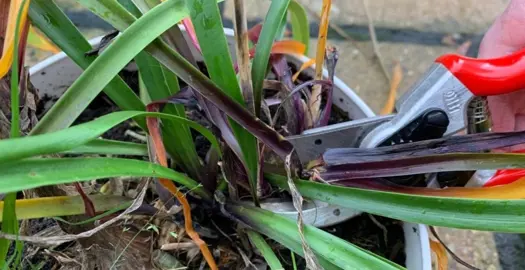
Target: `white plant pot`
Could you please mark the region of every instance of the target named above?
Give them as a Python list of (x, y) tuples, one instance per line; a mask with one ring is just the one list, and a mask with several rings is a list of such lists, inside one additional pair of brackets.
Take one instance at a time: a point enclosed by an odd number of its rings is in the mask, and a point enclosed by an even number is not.
[[(41, 97), (45, 95), (57, 99), (81, 74), (83, 70), (62, 52), (42, 61), (30, 68), (30, 80), (39, 91)], [(406, 268), (410, 270), (432, 270), (428, 230), (425, 225), (408, 223), (403, 223), (405, 238)], [(360, 214), (360, 212), (352, 209), (335, 206), (319, 201), (304, 205), (303, 212), (306, 217), (305, 223), (317, 226), (321, 224), (328, 225), (333, 225)], [(375, 114), (363, 100), (339, 78), (335, 77), (334, 81), (333, 104), (347, 113), (350, 119), (358, 119), (375, 116)], [(282, 211), (278, 213), (293, 219), (297, 216), (291, 201), (289, 204), (278, 203)], [(235, 50), (233, 36), (235, 32), (231, 29), (225, 29), (232, 56), (235, 60)], [(309, 59), (304, 56), (290, 56), (289, 61), (299, 66)], [(99, 43), (102, 37), (91, 39), (89, 43), (93, 46)], [(197, 60), (202, 60), (202, 58), (193, 47), (192, 49)], [(316, 215), (305, 215), (309, 212), (316, 212)], [(272, 203), (267, 203), (265, 208), (270, 207)], [(329, 75), (324, 69), (324, 76)]]

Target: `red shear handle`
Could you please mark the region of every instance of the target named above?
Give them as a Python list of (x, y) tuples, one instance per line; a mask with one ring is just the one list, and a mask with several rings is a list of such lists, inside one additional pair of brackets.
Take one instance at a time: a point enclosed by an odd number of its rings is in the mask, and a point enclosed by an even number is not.
[(479, 59), (467, 57), (459, 55), (451, 54), (444, 55), (436, 59), (437, 62), (442, 64), (451, 72), (476, 96), (487, 96), (504, 94), (520, 90), (525, 89), (525, 49), (524, 49), (513, 54), (499, 58), (489, 59)]

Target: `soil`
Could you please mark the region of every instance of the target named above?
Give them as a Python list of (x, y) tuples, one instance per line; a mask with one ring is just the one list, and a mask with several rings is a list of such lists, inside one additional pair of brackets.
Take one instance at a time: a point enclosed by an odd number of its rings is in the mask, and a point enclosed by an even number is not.
[[(75, 121), (73, 125), (84, 123), (96, 119), (96, 118), (119, 110), (117, 106), (108, 98), (106, 94), (102, 93), (95, 98)], [(125, 135), (126, 129), (140, 133), (140, 129), (134, 125), (132, 120), (128, 120), (116, 126), (110, 130), (104, 133), (101, 137), (108, 139), (136, 142), (141, 142), (141, 141), (129, 136)], [(120, 74), (123, 79), (130, 87), (134, 91), (138, 94), (138, 73), (135, 71), (122, 70)], [(44, 105), (48, 102), (56, 102), (57, 99), (44, 95), (37, 107), (37, 114), (40, 119), (45, 114)]]
[[(324, 228), (324, 230), (331, 233), (356, 245), (403, 266), (405, 265), (406, 256), (405, 252), (404, 233), (402, 226), (402, 222), (388, 218), (374, 215), (362, 214), (349, 220), (334, 226)], [(386, 228), (386, 233), (379, 225), (375, 223), (373, 219)]]
[[(57, 260), (47, 255), (43, 252), (39, 246), (28, 243), (24, 243), (22, 254), (22, 269), (34, 269), (45, 270), (56, 269), (56, 265), (58, 264)], [(29, 222), (28, 228), (30, 229), (26, 232), (30, 235), (35, 234), (45, 229), (56, 225), (56, 221), (50, 218), (40, 218), (27, 221)], [(57, 247), (53, 250), (59, 252), (68, 248), (69, 244), (66, 243)], [(6, 258), (11, 258), (15, 249), (14, 244), (11, 244)], [(21, 226), (22, 222), (19, 222), (19, 226)]]
[[(378, 216), (373, 217), (387, 229), (387, 239), (385, 243), (383, 230), (373, 222), (368, 214), (364, 214), (337, 225), (324, 229), (354, 244), (393, 261), (401, 265), (405, 263), (404, 242), (404, 235), (401, 222)], [(75, 122), (75, 124), (83, 123), (104, 115), (119, 110), (102, 92), (88, 107)], [(105, 133), (102, 137), (115, 140), (141, 142), (124, 134), (127, 129), (140, 133), (140, 128), (134, 126), (131, 120), (123, 123)], [(210, 146), (208, 141), (201, 135), (194, 132), (198, 154), (203, 158)], [(345, 112), (333, 105), (329, 124), (341, 122), (350, 120)], [(121, 75), (134, 91), (138, 93), (137, 72), (123, 71)], [(34, 265), (46, 260), (45, 267), (50, 267), (55, 263), (50, 258), (38, 252), (28, 260)], [(201, 112), (190, 110), (188, 117), (209, 128), (211, 124), (203, 117)], [(54, 221), (50, 219), (43, 219), (31, 222), (32, 228), (38, 232), (37, 228), (42, 229), (53, 225)], [(209, 224), (210, 216), (214, 213), (195, 213), (196, 220), (202, 220), (201, 224), (207, 228), (213, 228), (214, 224)], [(217, 238), (207, 239), (210, 243), (228, 245), (221, 235)], [(282, 250), (279, 255), (283, 258), (283, 262), (290, 262), (290, 251)], [(222, 228), (227, 228), (232, 226), (221, 226), (221, 223), (230, 224), (230, 220), (224, 220), (218, 217), (212, 219)], [(304, 261), (300, 256), (295, 256), (300, 270), (304, 268)], [(298, 83), (311, 80), (309, 76), (303, 74), (298, 77)], [(285, 125), (286, 119), (281, 118), (277, 125)], [(203, 63), (199, 63), (200, 69), (207, 74)], [(297, 67), (291, 63), (292, 72), (296, 71)], [(49, 101), (49, 97), (43, 97), (42, 102)], [(39, 115), (43, 113), (41, 103)], [(181, 88), (187, 86), (181, 81)], [(226, 231), (229, 236), (235, 232)], [(326, 105), (326, 99), (321, 103)], [(292, 269), (290, 264), (286, 269)], [(197, 218), (200, 214), (203, 218)], [(234, 246), (229, 249), (235, 250)]]

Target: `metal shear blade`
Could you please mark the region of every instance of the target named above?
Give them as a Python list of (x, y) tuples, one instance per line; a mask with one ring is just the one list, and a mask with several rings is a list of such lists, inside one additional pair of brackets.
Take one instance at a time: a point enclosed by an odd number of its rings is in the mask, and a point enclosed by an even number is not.
[(307, 130), (300, 135), (291, 136), (286, 139), (291, 142), (298, 154), (300, 160), (303, 164), (318, 158), (327, 148), (354, 147), (358, 147), (360, 142), (370, 131), (378, 126), (391, 120), (395, 115), (389, 115), (385, 116), (379, 116), (355, 120), (336, 124), (325, 127)]

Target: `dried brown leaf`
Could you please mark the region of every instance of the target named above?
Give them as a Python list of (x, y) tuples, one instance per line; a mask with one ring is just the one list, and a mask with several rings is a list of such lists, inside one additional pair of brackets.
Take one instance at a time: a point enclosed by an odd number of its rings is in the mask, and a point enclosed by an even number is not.
[(234, 0), (234, 23), (236, 52), (238, 62), (239, 72), (240, 84), (245, 101), (249, 110), (254, 114), (254, 101), (251, 75), (249, 45), (249, 40), (245, 7), (244, 0)]
[[(321, 80), (323, 71), (326, 43), (328, 32), (329, 16), (331, 8), (331, 0), (323, 0), (318, 37), (317, 49), (315, 61), (315, 74), (314, 79)], [(309, 102), (308, 107), (309, 107), (313, 117), (311, 124), (307, 127), (312, 127), (313, 123), (317, 122), (319, 116), (319, 112), (321, 104), (321, 86), (314, 86), (312, 90), (312, 97)]]
[(296, 187), (293, 180), (291, 170), (291, 154), (286, 157), (285, 162), (285, 166), (287, 175), (288, 183), (292, 197), (293, 204), (298, 214), (297, 219), (297, 224), (302, 244), (304, 255), (308, 269), (316, 270), (319, 269), (324, 269), (319, 263), (315, 255), (308, 244), (304, 235), (304, 228), (302, 207), (303, 203), (303, 198)]
[(403, 74), (401, 66), (399, 62), (397, 62), (393, 69), (393, 74), (392, 79), (390, 82), (390, 86), (389, 95), (387, 101), (385, 105), (381, 111), (381, 115), (391, 114), (393, 111), (395, 107), (395, 102), (399, 86), (403, 78)]

